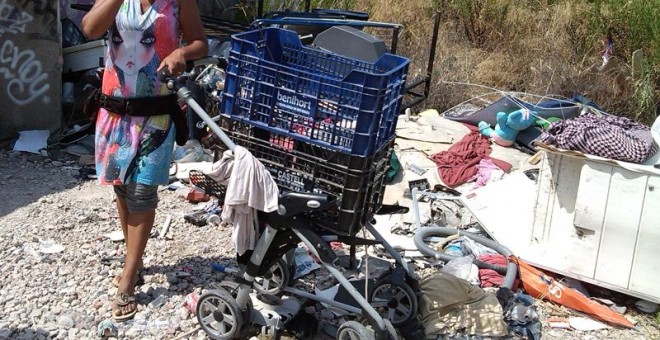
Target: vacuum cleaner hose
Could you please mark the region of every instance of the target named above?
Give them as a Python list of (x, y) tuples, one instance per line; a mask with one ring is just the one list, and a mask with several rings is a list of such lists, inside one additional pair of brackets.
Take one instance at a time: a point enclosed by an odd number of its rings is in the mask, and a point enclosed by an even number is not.
[[(474, 241), (492, 249), (496, 251), (507, 258), (513, 255), (509, 249), (502, 245), (494, 241), (475, 234), (455, 229), (443, 227), (423, 227), (418, 230), (414, 237), (414, 242), (419, 251), (424, 255), (431, 256), (446, 262), (456, 258), (456, 257), (436, 250), (432, 248), (424, 242), (424, 239), (431, 236), (448, 236), (457, 234), (468, 237)], [(511, 289), (517, 275), (517, 265), (509, 261), (507, 267), (498, 266), (475, 259), (472, 261), (478, 268), (495, 270), (497, 272), (505, 276), (504, 281), (502, 286)]]

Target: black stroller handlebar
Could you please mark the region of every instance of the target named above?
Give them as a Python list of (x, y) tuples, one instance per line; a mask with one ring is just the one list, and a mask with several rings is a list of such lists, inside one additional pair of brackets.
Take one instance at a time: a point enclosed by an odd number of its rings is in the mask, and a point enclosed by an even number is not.
[(220, 139), (226, 145), (229, 150), (234, 151), (236, 146), (234, 142), (229, 138), (201, 106), (196, 101), (193, 97), (190, 90), (186, 87), (186, 83), (195, 73), (195, 68), (199, 66), (210, 65), (218, 65), (221, 59), (214, 57), (206, 57), (196, 60), (187, 62), (187, 68), (191, 72), (175, 76), (170, 74), (169, 70), (163, 70), (159, 75), (159, 80), (167, 85), (168, 89), (177, 94), (178, 98), (187, 104), (209, 127)]

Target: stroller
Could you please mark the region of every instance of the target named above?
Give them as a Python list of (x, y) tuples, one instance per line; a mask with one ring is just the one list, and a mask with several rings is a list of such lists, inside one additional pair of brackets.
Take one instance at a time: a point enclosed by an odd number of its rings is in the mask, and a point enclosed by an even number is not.
[[(384, 190), (384, 179), (394, 140), (391, 136), (371, 140), (370, 149), (356, 156), (348, 154), (337, 145), (323, 144), (324, 140), (340, 140), (347, 138), (346, 131), (341, 132), (341, 138), (329, 137), (322, 133), (309, 134), (309, 144), (278, 132), (281, 126), (256, 126), (223, 114), (218, 125), (194, 99), (182, 80), (167, 78), (168, 87), (197, 114), (228, 149), (233, 151), (237, 144), (245, 147), (273, 173), (280, 173), (276, 181), (280, 189), (277, 211), (269, 213), (258, 212), (260, 235), (253, 251), (238, 261), (245, 265), (243, 269), (220, 268), (236, 277), (234, 281), (224, 281), (200, 297), (197, 304), (197, 318), (202, 328), (211, 339), (239, 339), (249, 327), (258, 325), (275, 333), (296, 314), (298, 306), (287, 297), (279, 298), (274, 294), (285, 293), (317, 301), (364, 317), (369, 325), (354, 321), (342, 323), (337, 332), (337, 339), (399, 339), (399, 333), (406, 339), (423, 338), (423, 331), (417, 319), (419, 286), (415, 272), (373, 226), (372, 215), (380, 206)], [(288, 286), (289, 272), (283, 257), (302, 242), (355, 301), (357, 306), (347, 304), (328, 299)], [(371, 284), (363, 296), (338, 268), (343, 265), (331, 246), (330, 242), (340, 242), (351, 246), (351, 265), (355, 262), (356, 245), (381, 245), (395, 261), (394, 265)], [(245, 37), (263, 38), (275, 33), (282, 41), (286, 40), (281, 30), (272, 28), (253, 34), (247, 32)], [(391, 132), (395, 129), (396, 121), (375, 120)], [(374, 239), (360, 238), (355, 235), (365, 228)], [(243, 89), (232, 95), (237, 99), (250, 85), (240, 78)], [(295, 131), (306, 131), (306, 122), (298, 119)], [(388, 89), (387, 94), (399, 92), (399, 96), (391, 99), (400, 103), (400, 89)], [(237, 76), (242, 71), (230, 68), (226, 72)], [(291, 174), (302, 173), (301, 178), (292, 180)], [(241, 63), (243, 71), (248, 72), (251, 66)], [(197, 66), (209, 63), (209, 59), (196, 62)], [(242, 97), (243, 105), (246, 100), (258, 100), (254, 97)], [(232, 85), (229, 81), (224, 88), (230, 93)], [(286, 113), (274, 109), (280, 119)], [(380, 105), (388, 99), (378, 97)], [(335, 131), (319, 129), (329, 135)], [(232, 112), (226, 106), (221, 112)], [(351, 126), (356, 132), (360, 128)]]

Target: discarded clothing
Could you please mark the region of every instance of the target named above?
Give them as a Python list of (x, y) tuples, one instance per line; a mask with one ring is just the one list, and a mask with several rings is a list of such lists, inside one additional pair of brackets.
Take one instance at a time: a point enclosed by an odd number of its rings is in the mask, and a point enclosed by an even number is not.
[(484, 186), (490, 181), (495, 181), (501, 179), (504, 175), (503, 170), (499, 167), (490, 159), (481, 159), (477, 166), (477, 173), (468, 181), (475, 181), (475, 186), (472, 188), (475, 189)]
[(278, 187), (268, 171), (259, 160), (254, 157), (248, 150), (240, 146), (236, 146), (234, 152), (225, 151), (221, 159), (213, 164), (211, 171), (207, 174), (213, 179), (227, 186), (225, 198), (225, 204), (221, 217), (223, 221), (233, 224), (233, 231), (232, 238), (236, 252), (241, 255), (255, 247), (258, 237), (258, 226), (255, 222), (256, 215), (254, 209), (266, 212), (271, 212), (277, 210), (279, 194)]
[(505, 319), (510, 322), (514, 325), (525, 325), (531, 322), (538, 321), (538, 315), (534, 309), (519, 302), (515, 302), (517, 303), (512, 304), (511, 308), (505, 311)]
[(514, 293), (508, 288), (503, 287), (499, 289), (496, 295), (499, 302), (504, 310), (504, 318), (507, 323), (510, 330), (531, 340), (540, 340), (542, 326), (531, 296), (521, 293)]
[[(479, 269), (480, 287), (501, 287), (504, 281), (504, 276), (500, 274), (494, 270), (490, 269)], [(478, 257), (478, 261), (479, 260), (486, 263), (504, 267), (508, 267), (508, 261), (504, 255), (498, 254), (486, 254)]]
[(473, 286), (468, 282), (447, 273), (438, 272), (420, 280), (422, 295), (419, 302), (419, 314), (427, 335), (436, 335), (454, 333), (460, 330), (470, 335), (493, 337), (505, 336), (508, 332), (507, 327), (503, 320), (503, 310), (494, 293), (485, 291), (478, 287)]
[(600, 115), (593, 113), (586, 113), (575, 118), (554, 123), (539, 138), (539, 142), (568, 150), (574, 150), (597, 156), (623, 161), (638, 163), (642, 163), (657, 152), (658, 146), (654, 140), (649, 127), (638, 123), (628, 118), (611, 115)]
[(477, 166), (483, 158), (492, 160), (496, 165), (506, 172), (510, 171), (511, 165), (503, 161), (491, 158), (488, 155), (492, 152), (489, 139), (477, 131), (472, 131), (462, 139), (450, 147), (449, 150), (440, 152), (435, 154), (431, 157), (438, 167), (438, 173), (440, 178), (444, 184), (450, 187), (456, 187), (471, 180), (476, 175), (478, 170)]

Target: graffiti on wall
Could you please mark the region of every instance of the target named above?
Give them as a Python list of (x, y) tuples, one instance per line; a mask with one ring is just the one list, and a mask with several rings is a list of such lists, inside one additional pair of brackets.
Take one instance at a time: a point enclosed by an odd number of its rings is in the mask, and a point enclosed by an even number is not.
[(36, 57), (36, 53), (31, 49), (20, 50), (10, 39), (4, 41), (0, 49), (0, 74), (7, 80), (6, 85), (7, 96), (17, 105), (24, 105), (32, 102), (40, 97), (46, 105), (50, 100), (49, 96), (44, 96), (50, 88), (48, 81), (48, 74), (44, 72), (41, 62)]
[(33, 16), (6, 2), (6, 0), (0, 0), (0, 36), (4, 33), (9, 33), (14, 34), (21, 33), (25, 33), (26, 25), (32, 21), (33, 21)]
[(58, 37), (58, 9), (57, 0), (15, 0), (22, 9), (31, 13), (40, 20), (41, 24), (47, 27), (49, 36), (56, 38)]
[(21, 106), (32, 103), (40, 99), (44, 105), (50, 103), (51, 99), (47, 94), (50, 88), (49, 77), (35, 51), (31, 48), (23, 48), (17, 45), (9, 36), (10, 34), (16, 37), (15, 41), (20, 41), (22, 35), (26, 34), (26, 28), (34, 19), (33, 15), (47, 17), (47, 20), (57, 19), (57, 9), (53, 17), (49, 6), (53, 5), (55, 1), (22, 1), (17, 3), (24, 6), (30, 2), (34, 4), (32, 14), (24, 11), (20, 8), (13, 6), (5, 0), (0, 0), (0, 36), (3, 36), (4, 40), (0, 48), (0, 79), (4, 79), (4, 88), (7, 97), (12, 101), (14, 105)]

